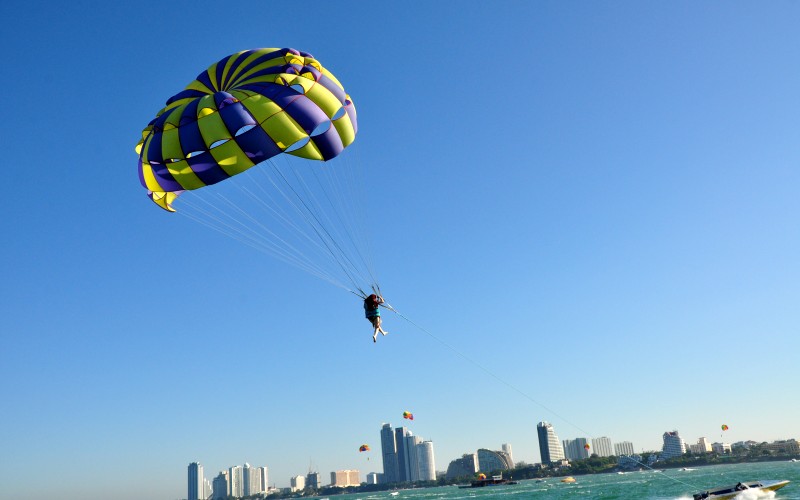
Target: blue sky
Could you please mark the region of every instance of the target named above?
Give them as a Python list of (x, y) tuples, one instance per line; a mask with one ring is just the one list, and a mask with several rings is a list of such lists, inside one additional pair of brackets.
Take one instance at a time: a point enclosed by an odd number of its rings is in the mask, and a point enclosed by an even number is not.
[[(199, 460), (209, 476), (234, 464), (268, 465), (278, 487), (313, 464), (324, 474), (341, 468), (379, 469), (379, 454), (368, 463), (355, 450), (365, 441), (378, 450), (381, 423), (401, 424), (403, 410), (414, 411), (413, 432), (435, 442), (437, 470), (467, 451), (512, 443), (516, 460), (539, 461), (535, 423), (550, 420), (561, 438), (608, 436), (649, 450), (660, 447), (662, 432), (677, 429), (689, 441), (718, 437), (721, 422), (730, 425), (729, 441), (795, 438), (800, 265), (798, 150), (798, 3), (706, 2), (310, 2), (290, 4), (271, 2), (139, 2), (9, 2), (2, 3), (4, 63), (3, 161), (0, 329), (0, 484), (12, 498), (179, 498), (186, 495), (186, 465)], [(137, 180), (134, 146), (142, 129), (167, 99), (218, 58), (247, 48), (283, 46), (311, 52), (343, 82), (358, 108), (360, 130), (354, 147), (368, 174), (371, 238), (383, 290), (392, 303), (425, 332), (391, 314), (384, 317), (390, 335), (373, 345), (358, 301), (338, 288), (153, 206)], [(531, 397), (522, 397), (426, 334), (426, 330)]]

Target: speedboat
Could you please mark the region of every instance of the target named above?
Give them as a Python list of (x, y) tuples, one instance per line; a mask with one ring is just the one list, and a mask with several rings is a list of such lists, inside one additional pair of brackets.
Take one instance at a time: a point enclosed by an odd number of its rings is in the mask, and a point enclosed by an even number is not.
[(698, 493), (693, 495), (694, 500), (719, 500), (732, 499), (745, 490), (753, 490), (759, 492), (775, 491), (785, 486), (790, 482), (787, 480), (765, 480), (767, 481), (741, 482), (733, 486), (729, 486), (717, 488)]

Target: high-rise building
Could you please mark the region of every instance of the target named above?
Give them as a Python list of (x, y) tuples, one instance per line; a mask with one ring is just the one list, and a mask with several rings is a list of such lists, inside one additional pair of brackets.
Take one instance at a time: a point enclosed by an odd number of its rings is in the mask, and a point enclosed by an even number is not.
[(331, 486), (339, 487), (356, 486), (360, 485), (360, 471), (356, 470), (341, 470), (337, 471), (331, 472)]
[(203, 495), (201, 498), (205, 499), (209, 499), (213, 493), (213, 490), (211, 482), (206, 478), (204, 479), (203, 490)]
[(537, 426), (537, 431), (542, 464), (547, 464), (565, 459), (564, 451), (552, 424), (542, 421)]
[(212, 485), (212, 492), (213, 490), (212, 499), (215, 500), (222, 500), (226, 499), (229, 495), (229, 490), (228, 471), (221, 471), (214, 479)]
[(319, 472), (309, 472), (306, 477), (306, 487), (316, 490), (322, 488), (321, 480)]
[(417, 446), (422, 443), (422, 439), (418, 436), (414, 436), (409, 430), (405, 438), (406, 461), (408, 477), (409, 481), (420, 481), (418, 456), (417, 451)]
[(245, 463), (242, 469), (242, 486), (243, 496), (250, 496), (260, 492), (260, 487), (258, 473), (257, 469), (251, 467), (249, 463)]
[(229, 495), (235, 497), (239, 497), (244, 496), (243, 491), (243, 468), (240, 466), (234, 466), (229, 468), (228, 473), (229, 471), (228, 481), (229, 479)]
[(204, 493), (204, 482), (203, 469), (202, 465), (197, 462), (189, 463), (188, 470), (188, 500), (197, 500), (204, 499), (203, 495)]
[(409, 454), (405, 438), (410, 435), (410, 431), (404, 427), (395, 428), (395, 439), (397, 450), (398, 472), (398, 481), (403, 482), (410, 481), (410, 473)]
[(698, 440), (698, 451), (702, 452), (703, 453), (707, 453), (712, 451), (712, 447), (711, 444), (708, 439), (704, 437), (700, 437)]
[(305, 488), (305, 477), (301, 475), (297, 475), (299, 476), (294, 476), (290, 478), (290, 488), (292, 492), (303, 491)]
[(373, 485), (380, 484), (380, 474), (373, 472), (371, 472), (366, 475), (366, 484)]
[(683, 440), (677, 431), (663, 433), (663, 444), (661, 456), (662, 459), (666, 459), (681, 456), (687, 451)]
[(562, 443), (565, 456), (568, 460), (581, 460), (589, 457), (589, 449), (586, 448), (587, 442), (587, 438), (577, 438), (573, 440), (564, 440)]
[(399, 481), (399, 468), (397, 450), (395, 435), (390, 423), (382, 425), (381, 434), (381, 441), (383, 468), (383, 479), (384, 483), (394, 483)]
[(435, 464), (433, 442), (431, 441), (424, 441), (419, 443), (416, 448), (419, 471), (419, 480), (424, 481), (431, 481), (436, 480)]
[(635, 454), (633, 443), (628, 441), (624, 441), (622, 442), (614, 444), (614, 451), (616, 456), (631, 456)]
[(507, 443), (503, 443), (501, 448), (503, 452), (504, 452), (508, 455), (509, 459), (513, 462), (513, 458), (512, 449), (511, 445)]
[(591, 447), (590, 454), (595, 454), (600, 457), (609, 457), (615, 455), (611, 439), (607, 437), (600, 437), (591, 440)]
[(261, 492), (266, 492), (269, 490), (268, 473), (268, 466), (263, 466), (257, 468), (258, 484)]

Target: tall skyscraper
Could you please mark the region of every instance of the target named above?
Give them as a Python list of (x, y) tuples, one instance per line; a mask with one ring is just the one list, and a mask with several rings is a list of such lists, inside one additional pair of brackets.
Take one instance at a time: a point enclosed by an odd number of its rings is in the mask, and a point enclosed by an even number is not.
[(384, 483), (394, 483), (399, 481), (399, 467), (395, 434), (390, 423), (382, 425), (381, 434), (381, 442), (383, 466), (383, 479)]
[(243, 496), (250, 496), (259, 492), (259, 488), (257, 472), (255, 468), (251, 467), (249, 463), (245, 463), (242, 469), (242, 486)]
[(258, 467), (257, 471), (258, 479), (258, 484), (261, 492), (267, 492), (269, 488), (268, 477), (268, 467), (262, 466), (263, 467)]
[(562, 447), (552, 425), (553, 424), (543, 421), (537, 425), (537, 431), (542, 464), (547, 464), (565, 459), (564, 452)]
[(419, 468), (419, 480), (426, 481), (431, 481), (436, 480), (436, 475), (433, 442), (431, 441), (424, 441), (416, 446)]
[(573, 440), (566, 440), (562, 441), (564, 453), (567, 459), (572, 460), (581, 460), (589, 457), (589, 450), (586, 449), (587, 439), (585, 438), (577, 438)]
[(615, 443), (614, 446), (615, 456), (631, 456), (635, 454), (633, 443), (628, 441), (624, 441), (619, 443)]
[(197, 500), (204, 499), (203, 495), (204, 493), (204, 484), (203, 469), (202, 465), (196, 462), (194, 462), (189, 464), (188, 469), (188, 500)]
[(420, 481), (418, 456), (417, 451), (417, 446), (422, 443), (422, 439), (418, 436), (414, 436), (409, 430), (405, 438), (406, 461), (409, 481)]
[(319, 489), (322, 487), (321, 480), (319, 472), (310, 472), (306, 475), (306, 487), (313, 489)]
[(410, 481), (409, 460), (408, 452), (406, 444), (406, 436), (410, 435), (410, 432), (404, 427), (399, 427), (395, 429), (395, 440), (397, 449), (398, 473), (398, 481), (401, 482)]
[(507, 443), (503, 443), (501, 448), (503, 452), (504, 452), (508, 455), (509, 459), (513, 462), (513, 458), (512, 449), (511, 445)]
[(699, 449), (701, 453), (707, 453), (712, 451), (712, 447), (710, 442), (709, 441), (706, 437), (700, 437), (698, 440), (698, 449)]
[(596, 454), (600, 457), (608, 457), (614, 455), (613, 445), (609, 437), (600, 437), (599, 438), (593, 439), (591, 443), (592, 450), (590, 450), (590, 454), (592, 453)]
[(212, 485), (213, 494), (212, 497), (213, 500), (222, 500), (226, 499), (229, 495), (229, 490), (228, 471), (221, 471), (218, 476), (214, 478)]
[(665, 459), (680, 456), (686, 452), (685, 443), (676, 430), (671, 432), (665, 432), (663, 435), (663, 444), (661, 458)]
[(240, 466), (234, 466), (229, 468), (228, 473), (229, 471), (228, 481), (229, 479), (229, 495), (235, 497), (239, 497), (244, 496), (243, 491), (243, 468)]

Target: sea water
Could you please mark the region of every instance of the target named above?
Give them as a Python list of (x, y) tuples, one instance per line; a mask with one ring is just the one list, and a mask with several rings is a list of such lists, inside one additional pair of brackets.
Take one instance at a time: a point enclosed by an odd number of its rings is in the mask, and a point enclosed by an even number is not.
[(733, 485), (739, 482), (762, 480), (791, 480), (790, 484), (775, 493), (770, 492), (757, 495), (752, 492), (745, 492), (736, 498), (742, 500), (773, 499), (777, 500), (790, 499), (800, 500), (800, 462), (776, 462), (749, 463), (696, 467), (691, 470), (667, 469), (663, 472), (648, 470), (633, 472), (574, 476), (577, 482), (571, 484), (559, 482), (564, 478), (546, 478), (543, 483), (535, 480), (522, 480), (516, 485), (463, 489), (453, 486), (417, 489), (399, 490), (397, 495), (391, 496), (389, 491), (329, 496), (330, 500), (366, 500), (391, 499), (404, 500), (509, 499), (615, 499), (692, 500), (692, 494), (721, 486)]

